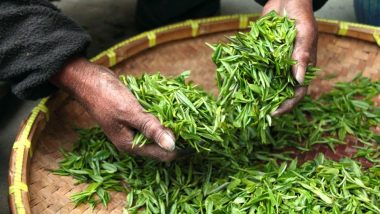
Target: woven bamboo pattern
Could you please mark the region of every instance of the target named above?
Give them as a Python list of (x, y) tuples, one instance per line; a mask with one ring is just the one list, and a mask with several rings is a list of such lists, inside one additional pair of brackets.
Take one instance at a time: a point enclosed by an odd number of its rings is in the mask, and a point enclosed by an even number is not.
[[(18, 143), (13, 149), (10, 164), (9, 180), (10, 186), (14, 187), (10, 195), (10, 203), (12, 213), (92, 213), (89, 207), (84, 204), (75, 208), (69, 199), (71, 194), (84, 189), (86, 185), (75, 185), (73, 178), (54, 175), (49, 170), (56, 169), (60, 158), (59, 148), (70, 149), (77, 136), (73, 129), (79, 127), (83, 128), (95, 125), (95, 123), (77, 102), (71, 99), (64, 93), (58, 92), (38, 106), (21, 126), (16, 142), (25, 142), (22, 144)], [(211, 49), (204, 44), (225, 41), (225, 36), (247, 27), (247, 22), (259, 17), (255, 15), (241, 15), (189, 21), (148, 32), (129, 39), (103, 52), (92, 60), (96, 63), (111, 67), (118, 74), (139, 75), (143, 72), (153, 73), (158, 71), (166, 75), (176, 75), (186, 70), (191, 70), (191, 80), (212, 93), (217, 93), (215, 78), (215, 66), (211, 60)], [(364, 75), (376, 80), (380, 79), (380, 55), (375, 36), (380, 32), (378, 28), (327, 20), (319, 20), (318, 66), (322, 68), (320, 75), (310, 87), (309, 92), (312, 96), (317, 96), (322, 93), (329, 90), (336, 81), (350, 81), (358, 72), (363, 71)], [(107, 209), (100, 204), (93, 213), (121, 213), (125, 203), (125, 193), (111, 193), (112, 200)], [(358, 142), (351, 141), (349, 147), (345, 146), (337, 149), (337, 154), (326, 154), (332, 158), (338, 158), (342, 156), (350, 156), (354, 151), (351, 146)], [(313, 157), (313, 153), (307, 153), (299, 156), (304, 159), (309, 159)], [(326, 151), (323, 147), (315, 147), (316, 151)], [(24, 143), (30, 141), (30, 148)], [(380, 104), (380, 96), (376, 102)]]

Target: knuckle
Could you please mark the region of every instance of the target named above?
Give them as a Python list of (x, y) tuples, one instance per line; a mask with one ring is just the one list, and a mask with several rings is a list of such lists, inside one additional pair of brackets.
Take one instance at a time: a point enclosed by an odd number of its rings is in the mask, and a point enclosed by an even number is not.
[(125, 127), (122, 128), (117, 130), (111, 129), (111, 131), (105, 132), (108, 137), (115, 146), (119, 151), (124, 151), (128, 152), (131, 151), (133, 146), (132, 145), (134, 133), (130, 130)]
[(128, 102), (122, 102), (117, 105), (115, 109), (115, 111), (119, 117), (121, 117), (123, 120), (130, 119), (128, 118), (132, 119), (136, 116), (140, 115), (143, 111), (142, 107), (138, 105), (134, 105), (133, 103), (126, 101)]
[(296, 54), (294, 56), (295, 60), (297, 60), (299, 64), (306, 65), (307, 65), (310, 60), (311, 56), (311, 55), (310, 51), (296, 51)]
[(140, 129), (146, 136), (147, 137), (156, 141), (156, 139), (157, 141), (164, 131), (162, 126), (156, 118), (152, 116), (146, 116), (142, 121), (141, 126), (140, 124)]
[(130, 140), (120, 141), (115, 141), (114, 145), (115, 145), (116, 148), (120, 151), (131, 152), (133, 149), (132, 143), (132, 139), (128, 139)]
[(306, 51), (301, 53), (301, 58), (304, 59), (309, 59), (311, 55), (309, 51)]
[(154, 119), (151, 117), (147, 117), (143, 119), (141, 125), (141, 131), (145, 133), (146, 132), (154, 126)]

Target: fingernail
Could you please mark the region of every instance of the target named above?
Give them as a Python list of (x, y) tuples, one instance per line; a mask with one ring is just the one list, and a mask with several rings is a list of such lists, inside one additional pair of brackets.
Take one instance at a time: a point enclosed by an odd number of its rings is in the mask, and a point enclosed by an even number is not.
[(161, 147), (168, 151), (173, 151), (175, 148), (175, 141), (168, 133), (164, 133), (161, 138), (160, 141), (161, 142), (158, 142)]
[(274, 117), (278, 115), (279, 111), (277, 110), (273, 112), (272, 111), (271, 116), (273, 116)]
[(304, 67), (298, 66), (295, 77), (298, 82), (298, 83), (302, 85), (304, 82), (304, 74), (305, 70), (302, 68)]

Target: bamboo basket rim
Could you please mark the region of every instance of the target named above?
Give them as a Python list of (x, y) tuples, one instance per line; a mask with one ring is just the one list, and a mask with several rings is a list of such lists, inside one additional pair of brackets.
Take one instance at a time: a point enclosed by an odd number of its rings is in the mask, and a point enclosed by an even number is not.
[[(91, 59), (91, 62), (108, 67), (111, 67), (138, 53), (153, 47), (170, 42), (182, 39), (187, 39), (204, 35), (227, 31), (242, 30), (249, 28), (249, 21), (255, 21), (261, 14), (238, 14), (236, 15), (221, 16), (215, 17), (190, 20), (162, 27), (139, 34), (123, 41), (100, 53)], [(54, 111), (54, 106), (51, 101), (50, 96), (42, 99), (21, 124), (11, 152), (8, 175), (9, 191), (9, 204), (12, 213), (22, 214), (27, 213), (31, 213), (30, 200), (28, 189), (28, 183), (29, 165), (33, 154), (32, 151), (37, 141), (40, 134), (49, 120), (49, 112)], [(317, 18), (318, 28), (319, 32), (349, 37), (374, 43), (380, 46), (380, 27), (366, 25), (335, 20)], [(64, 95), (59, 99), (63, 100), (67, 99), (68, 95)]]

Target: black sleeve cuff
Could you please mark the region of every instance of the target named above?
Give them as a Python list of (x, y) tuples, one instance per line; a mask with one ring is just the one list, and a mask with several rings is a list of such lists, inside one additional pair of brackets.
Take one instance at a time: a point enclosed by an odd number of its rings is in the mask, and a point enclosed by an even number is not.
[(50, 77), (61, 70), (65, 64), (71, 59), (76, 57), (83, 56), (86, 49), (90, 41), (89, 35), (73, 21), (69, 18), (65, 16), (56, 8), (46, 1), (38, 0), (23, 1), (19, 0), (12, 0), (0, 2), (0, 79), (11, 82), (12, 92), (22, 99), (37, 99), (48, 95), (57, 89), (49, 82)]
[[(316, 11), (320, 9), (327, 1), (328, 0), (313, 0), (313, 10)], [(254, 0), (258, 3), (263, 6), (267, 3), (268, 0)]]

